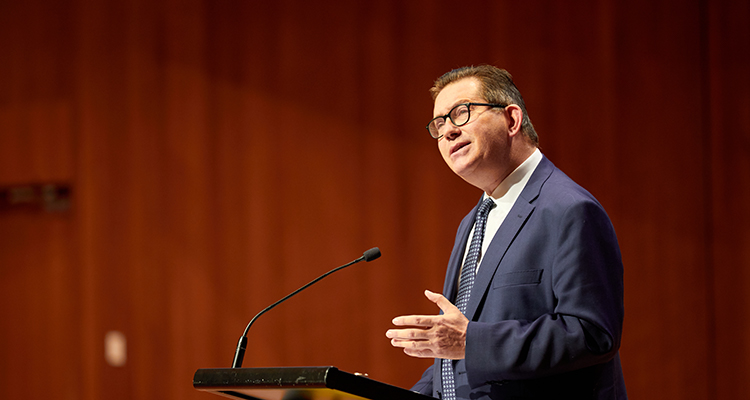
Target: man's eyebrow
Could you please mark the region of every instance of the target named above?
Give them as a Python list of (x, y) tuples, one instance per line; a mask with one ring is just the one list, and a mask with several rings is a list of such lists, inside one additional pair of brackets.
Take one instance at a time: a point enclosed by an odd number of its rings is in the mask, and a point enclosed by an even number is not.
[(468, 99), (459, 99), (449, 106), (445, 113), (441, 113), (437, 115), (433, 116), (435, 117), (444, 116), (448, 113), (455, 107), (460, 104), (463, 104), (472, 102), (472, 100)]

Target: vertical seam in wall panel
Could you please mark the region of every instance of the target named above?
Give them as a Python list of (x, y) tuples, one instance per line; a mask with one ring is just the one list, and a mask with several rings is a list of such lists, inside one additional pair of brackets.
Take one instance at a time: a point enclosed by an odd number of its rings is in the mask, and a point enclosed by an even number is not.
[(703, 167), (704, 219), (704, 225), (706, 246), (704, 255), (705, 261), (706, 311), (707, 359), (706, 371), (708, 399), (716, 399), (717, 393), (716, 356), (716, 334), (715, 295), (713, 222), (713, 178), (711, 112), (711, 89), (710, 34), (710, 14), (709, 0), (699, 0), (700, 45), (700, 91), (702, 105), (701, 110), (701, 127), (703, 142)]

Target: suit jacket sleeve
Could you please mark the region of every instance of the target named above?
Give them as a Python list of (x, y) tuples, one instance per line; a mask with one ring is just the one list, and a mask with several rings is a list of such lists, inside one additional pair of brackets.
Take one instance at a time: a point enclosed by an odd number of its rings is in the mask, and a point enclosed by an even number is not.
[[(475, 387), (491, 382), (536, 378), (558, 374), (606, 362), (615, 356), (620, 344), (623, 314), (622, 262), (614, 230), (609, 219), (600, 204), (587, 193), (562, 190), (547, 200), (541, 195), (531, 215), (505, 252), (478, 311), (468, 325), (465, 365), (470, 386)], [(518, 282), (508, 278), (527, 275), (526, 271), (541, 271), (539, 282)], [(481, 268), (492, 267), (482, 264)]]
[(413, 391), (430, 396), (434, 395), (433, 394), (433, 372), (434, 364), (426, 369), (421, 378), (411, 389)]

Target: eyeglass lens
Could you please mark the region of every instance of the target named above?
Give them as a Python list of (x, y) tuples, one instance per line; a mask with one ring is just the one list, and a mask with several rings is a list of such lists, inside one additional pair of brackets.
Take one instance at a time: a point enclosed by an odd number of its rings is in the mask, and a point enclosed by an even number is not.
[[(461, 126), (467, 123), (470, 117), (469, 104), (460, 104), (450, 110), (448, 117), (455, 126)], [(432, 136), (436, 138), (443, 135), (440, 132), (445, 126), (447, 122), (444, 117), (438, 117), (432, 121), (432, 122), (429, 126), (429, 130)]]

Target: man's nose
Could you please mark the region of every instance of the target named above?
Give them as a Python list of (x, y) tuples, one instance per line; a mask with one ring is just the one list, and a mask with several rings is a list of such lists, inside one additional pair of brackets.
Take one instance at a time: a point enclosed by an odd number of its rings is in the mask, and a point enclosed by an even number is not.
[(443, 136), (447, 139), (449, 140), (453, 140), (457, 137), (460, 136), (461, 132), (460, 128), (456, 126), (451, 120), (447, 121), (443, 128), (444, 130)]

